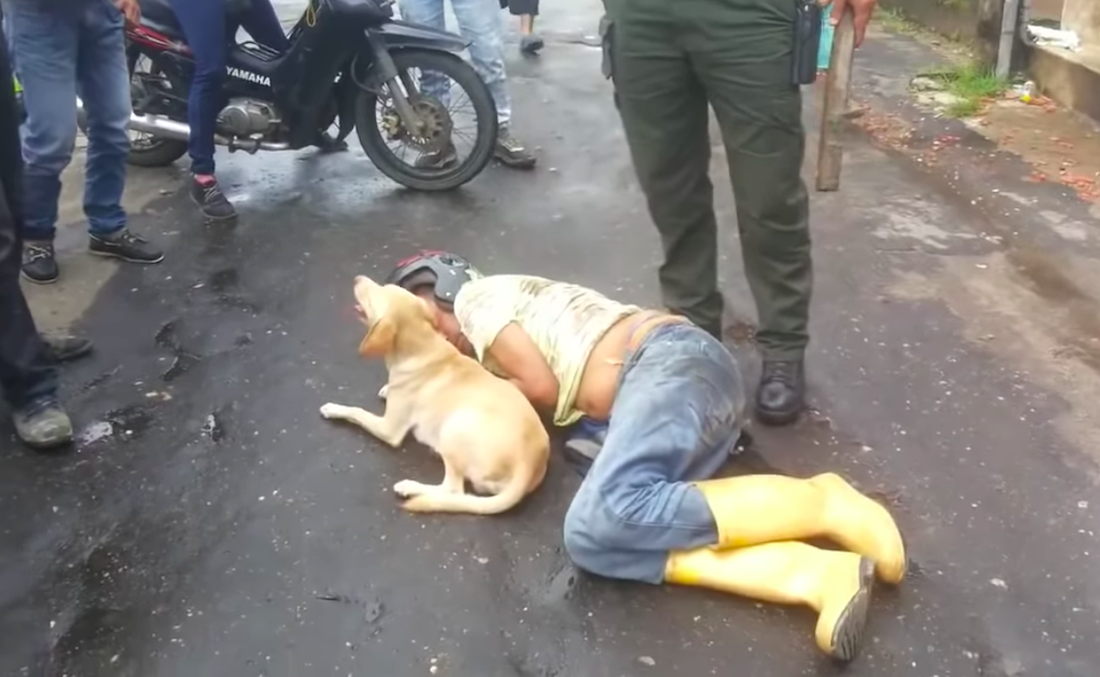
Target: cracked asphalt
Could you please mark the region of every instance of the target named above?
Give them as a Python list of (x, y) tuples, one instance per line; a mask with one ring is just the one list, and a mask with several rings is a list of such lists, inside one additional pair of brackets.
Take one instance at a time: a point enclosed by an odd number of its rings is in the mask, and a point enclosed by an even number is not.
[[(628, 301), (655, 305), (659, 246), (639, 193), (592, 35), (599, 16), (598, 2), (568, 0), (545, 7), (546, 51), (534, 61), (508, 49), (517, 133), (540, 151), (540, 168), (529, 174), (496, 167), (454, 195), (425, 195), (398, 189), (372, 167), (358, 147), (340, 155), (219, 155), (223, 183), (243, 214), (236, 225), (203, 225), (183, 192), (164, 195), (133, 216), (134, 225), (162, 241), (170, 255), (160, 267), (117, 267), (75, 325), (98, 343), (94, 358), (66, 367), (64, 396), (82, 434), (74, 451), (60, 455), (31, 454), (18, 447), (6, 422), (0, 432), (0, 675), (78, 676), (245, 675), (613, 677), (655, 675), (830, 675), (841, 671), (815, 652), (810, 611), (759, 604), (706, 591), (611, 582), (575, 571), (561, 549), (561, 521), (579, 478), (559, 454), (543, 487), (515, 511), (497, 518), (416, 517), (400, 512), (389, 488), (404, 477), (431, 481), (442, 469), (422, 446), (387, 451), (360, 431), (321, 420), (317, 408), (327, 400), (376, 408), (384, 367), (356, 357), (360, 328), (350, 310), (354, 274), (383, 275), (394, 260), (426, 245), (462, 252), (487, 271), (536, 273), (586, 284)], [(913, 574), (900, 589), (876, 596), (866, 652), (843, 672), (866, 677), (1096, 677), (1100, 660), (1097, 455), (1098, 368), (1090, 366), (1087, 318), (1095, 315), (1096, 277), (1072, 275), (1078, 296), (1058, 286), (1069, 271), (1093, 269), (1100, 247), (1095, 227), (1070, 242), (1036, 216), (1039, 202), (1067, 219), (1094, 224), (1088, 206), (1023, 182), (1011, 158), (996, 158), (978, 180), (947, 182), (903, 154), (853, 133), (841, 193), (813, 196), (817, 275), (810, 371), (813, 411), (790, 430), (754, 430), (756, 445), (729, 465), (729, 473), (838, 471), (892, 506), (910, 544)], [(715, 169), (730, 337), (752, 378), (758, 368), (723, 153), (715, 135)], [(876, 33), (859, 59), (860, 94), (903, 113), (893, 78), (920, 50), (905, 39)], [(982, 202), (968, 190), (995, 178), (1004, 190)]]

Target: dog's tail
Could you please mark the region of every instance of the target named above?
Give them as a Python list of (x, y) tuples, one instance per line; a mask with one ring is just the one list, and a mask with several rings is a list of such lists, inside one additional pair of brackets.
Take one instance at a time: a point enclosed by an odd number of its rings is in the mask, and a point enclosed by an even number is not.
[(502, 513), (514, 507), (526, 496), (528, 484), (528, 477), (526, 473), (515, 472), (512, 476), (510, 483), (499, 493), (491, 496), (484, 496), (462, 493), (447, 493), (439, 492), (412, 497), (403, 504), (404, 509), (414, 512), (431, 512), (464, 513), (480, 515), (489, 515)]

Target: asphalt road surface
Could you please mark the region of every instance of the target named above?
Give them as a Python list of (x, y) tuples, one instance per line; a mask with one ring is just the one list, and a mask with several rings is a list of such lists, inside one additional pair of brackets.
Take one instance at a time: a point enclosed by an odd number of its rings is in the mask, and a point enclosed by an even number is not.
[[(579, 478), (558, 454), (545, 485), (516, 511), (494, 518), (411, 516), (400, 512), (389, 487), (405, 477), (433, 482), (442, 469), (422, 446), (388, 451), (360, 431), (321, 420), (317, 408), (328, 400), (376, 409), (384, 367), (356, 357), (361, 328), (350, 311), (353, 275), (383, 275), (395, 260), (427, 245), (462, 252), (487, 271), (535, 273), (587, 284), (626, 301), (655, 304), (658, 243), (635, 182), (607, 84), (599, 74), (599, 50), (588, 44), (599, 15), (598, 2), (570, 0), (545, 6), (548, 47), (538, 60), (524, 60), (510, 43), (509, 67), (516, 104), (515, 132), (540, 150), (540, 167), (529, 174), (496, 167), (454, 195), (423, 195), (399, 189), (377, 172), (358, 148), (339, 155), (220, 156), (222, 180), (243, 214), (235, 225), (203, 225), (184, 195), (168, 195), (132, 220), (166, 246), (169, 258), (157, 268), (120, 267), (77, 325), (99, 344), (94, 359), (65, 368), (65, 396), (82, 433), (76, 451), (55, 457), (24, 452), (3, 427), (0, 446), (0, 675), (140, 676), (609, 677), (660, 675), (788, 677), (837, 673), (814, 649), (810, 611), (762, 605), (706, 591), (616, 583), (575, 572), (561, 548), (561, 522)], [(845, 673), (864, 677), (1094, 677), (1100, 673), (1096, 473), (1088, 433), (1097, 423), (1065, 423), (1080, 402), (982, 333), (1025, 331), (1028, 320), (983, 330), (959, 299), (934, 284), (953, 265), (991, 276), (1007, 244), (985, 236), (997, 224), (950, 188), (855, 137), (840, 194), (814, 198), (817, 271), (811, 375), (815, 412), (787, 431), (757, 431), (755, 448), (730, 465), (729, 473), (839, 471), (892, 506), (912, 548), (912, 575), (899, 590), (877, 594), (866, 651)], [(731, 303), (730, 332), (752, 378), (758, 369), (746, 342), (751, 306), (741, 277), (732, 206), (717, 140), (714, 182), (726, 231), (721, 260)], [(862, 77), (874, 79), (878, 69), (863, 58)], [(1074, 246), (1096, 253), (1094, 238)]]

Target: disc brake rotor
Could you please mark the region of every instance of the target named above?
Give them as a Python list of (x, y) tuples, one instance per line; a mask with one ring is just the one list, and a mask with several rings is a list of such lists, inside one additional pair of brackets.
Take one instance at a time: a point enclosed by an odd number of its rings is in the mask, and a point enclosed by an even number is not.
[(446, 107), (434, 97), (418, 95), (408, 101), (421, 124), (420, 130), (414, 132), (406, 127), (392, 106), (387, 107), (383, 113), (381, 124), (389, 139), (401, 141), (423, 154), (435, 153), (444, 151), (450, 142), (453, 128), (453, 121)]

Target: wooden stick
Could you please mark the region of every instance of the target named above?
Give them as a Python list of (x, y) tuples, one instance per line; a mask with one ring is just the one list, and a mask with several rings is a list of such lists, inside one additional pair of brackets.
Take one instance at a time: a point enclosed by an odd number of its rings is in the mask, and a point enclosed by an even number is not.
[(828, 73), (823, 108), (816, 182), (816, 190), (820, 192), (839, 190), (843, 156), (843, 132), (848, 109), (852, 67), (855, 45), (854, 15), (850, 7), (843, 14), (835, 32)]

